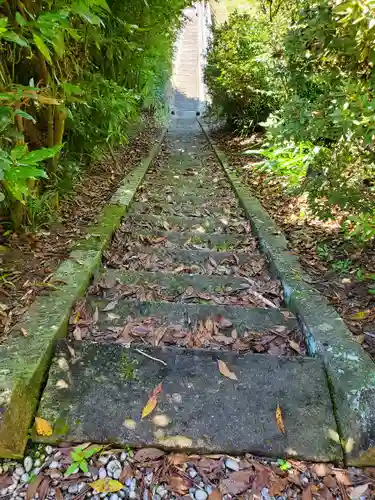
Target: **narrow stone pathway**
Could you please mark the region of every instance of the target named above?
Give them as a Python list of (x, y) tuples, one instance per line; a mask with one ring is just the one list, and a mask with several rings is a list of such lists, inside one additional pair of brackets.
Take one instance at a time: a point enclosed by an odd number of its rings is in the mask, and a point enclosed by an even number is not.
[(180, 449), (204, 453), (257, 453), (272, 456), (294, 456), (310, 460), (335, 460), (341, 458), (341, 448), (328, 437), (336, 428), (325, 372), (321, 360), (305, 356), (305, 346), (296, 320), (284, 306), (280, 283), (270, 273), (244, 214), (196, 119), (196, 113), (202, 109), (200, 58), (202, 43), (199, 17), (204, 11), (200, 5), (187, 10), (189, 21), (180, 37), (180, 50), (176, 57), (174, 114), (160, 155), (147, 174), (130, 212), (123, 222), (85, 299), (77, 304), (71, 319), (71, 337), (58, 346), (38, 414), (53, 424), (54, 434), (49, 440), (107, 443), (139, 447), (155, 446), (170, 450)]

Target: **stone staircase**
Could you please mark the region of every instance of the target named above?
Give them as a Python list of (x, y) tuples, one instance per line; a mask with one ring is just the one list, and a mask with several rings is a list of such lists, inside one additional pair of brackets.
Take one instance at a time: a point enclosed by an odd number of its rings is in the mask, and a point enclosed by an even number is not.
[[(270, 274), (246, 219), (197, 122), (190, 118), (173, 119), (164, 147), (168, 158), (161, 168), (151, 167), (130, 212), (117, 233), (100, 272), (89, 292), (79, 318), (71, 324), (72, 338), (59, 344), (51, 369), (38, 414), (54, 424), (54, 435), (43, 440), (82, 442), (90, 441), (140, 447), (149, 446), (213, 453), (222, 452), (237, 454), (248, 452), (274, 456), (291, 456), (320, 461), (340, 459), (342, 449), (328, 437), (336, 428), (324, 367), (320, 359), (307, 357), (296, 319), (285, 309), (280, 284)], [(140, 416), (152, 392), (159, 383), (161, 388), (155, 409), (145, 419)], [(221, 372), (218, 361), (224, 362), (234, 377), (230, 378)]]

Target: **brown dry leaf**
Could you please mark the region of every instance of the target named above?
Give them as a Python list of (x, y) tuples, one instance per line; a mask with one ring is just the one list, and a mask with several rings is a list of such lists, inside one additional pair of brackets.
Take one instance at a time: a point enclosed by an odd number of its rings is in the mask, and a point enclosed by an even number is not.
[(168, 485), (170, 489), (173, 493), (177, 493), (179, 495), (183, 495), (187, 493), (189, 489), (191, 483), (184, 478), (180, 476), (171, 476), (168, 480)]
[(276, 476), (273, 476), (275, 477), (271, 480), (271, 484), (269, 486), (269, 492), (271, 496), (277, 496), (282, 494), (286, 488), (288, 484), (289, 480), (288, 477), (284, 478), (280, 478)]
[(327, 464), (323, 463), (318, 463), (320, 464), (314, 464), (311, 469), (318, 477), (324, 477), (330, 474), (331, 474), (331, 469)]
[(279, 404), (280, 403), (277, 403), (277, 407), (275, 412), (275, 416), (276, 422), (278, 428), (281, 433), (285, 434), (285, 426), (283, 418), (282, 410)]
[(0, 489), (6, 488), (12, 484), (13, 482), (13, 480), (11, 476), (7, 475), (3, 475), (1, 476), (0, 477)]
[(169, 466), (170, 465), (176, 466), (184, 464), (187, 460), (187, 455), (183, 454), (175, 453), (171, 453), (167, 458)]
[(350, 477), (346, 471), (345, 471), (337, 469), (333, 470), (333, 472), (334, 476), (335, 475), (337, 482), (342, 484), (345, 486), (352, 486), (352, 481), (350, 478)]
[(300, 345), (296, 342), (292, 340), (289, 340), (289, 344), (292, 349), (298, 353), (301, 354), (301, 350)]
[(335, 500), (335, 498), (332, 494), (330, 490), (325, 486), (323, 488), (319, 490), (318, 495), (319, 493), (320, 498), (322, 498), (325, 500)]
[(302, 491), (302, 500), (313, 500), (311, 485), (309, 485), (304, 489)]
[(212, 491), (208, 498), (208, 500), (222, 500), (222, 496), (219, 489), (217, 487), (216, 489)]
[(38, 490), (39, 486), (43, 479), (43, 474), (39, 473), (29, 484), (26, 493), (26, 500), (30, 500), (34, 497)]
[(223, 329), (232, 327), (233, 326), (233, 322), (221, 316), (218, 321), (218, 326)]
[(28, 337), (28, 333), (26, 329), (24, 328), (22, 328), (20, 329), (22, 334), (24, 337)]
[(217, 360), (220, 373), (224, 376), (230, 379), (234, 380), (238, 380), (236, 375), (234, 372), (230, 371), (227, 365), (224, 361), (220, 360)]
[(48, 494), (50, 482), (50, 479), (44, 478), (41, 482), (39, 488), (38, 487), (39, 500), (45, 500)]
[(358, 500), (368, 491), (370, 483), (366, 483), (355, 487), (350, 490), (349, 493), (350, 500)]
[(160, 458), (164, 456), (165, 452), (159, 449), (155, 448), (142, 448), (137, 451), (134, 456), (134, 460), (138, 462), (143, 462), (147, 460), (155, 460)]
[[(119, 481), (124, 484), (126, 480), (132, 478), (134, 474), (133, 468), (128, 464), (125, 464), (120, 474)], [(139, 451), (141, 451), (140, 449)]]
[(56, 500), (63, 500), (63, 496), (61, 491), (60, 488), (56, 487), (55, 490), (55, 494)]
[(324, 477), (323, 481), (324, 485), (328, 488), (333, 489), (337, 487), (337, 482), (335, 478), (331, 475), (327, 475), (329, 476)]
[(227, 478), (221, 479), (220, 484), (220, 490), (225, 494), (229, 494), (236, 495), (241, 493), (250, 488), (256, 475), (252, 469), (244, 469), (236, 472), (229, 474)]
[(72, 334), (75, 340), (80, 341), (82, 340), (82, 333), (80, 328), (77, 324)]
[(153, 346), (158, 346), (161, 341), (163, 338), (167, 330), (167, 327), (158, 327), (154, 332)]

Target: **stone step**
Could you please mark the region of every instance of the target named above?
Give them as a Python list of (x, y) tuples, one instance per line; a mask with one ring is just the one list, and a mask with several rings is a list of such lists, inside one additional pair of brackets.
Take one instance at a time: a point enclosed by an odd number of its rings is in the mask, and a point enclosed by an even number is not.
[(213, 217), (186, 217), (166, 215), (167, 216), (149, 215), (135, 215), (130, 217), (128, 222), (131, 224), (136, 223), (140, 228), (144, 227), (150, 229), (150, 225), (153, 230), (180, 231), (188, 230), (190, 232), (195, 232), (199, 234), (212, 233), (214, 234), (223, 233), (235, 235), (237, 233), (244, 233), (248, 234), (250, 225), (248, 221), (239, 222), (235, 225), (225, 216), (215, 218)]
[(274, 328), (283, 326), (290, 331), (298, 327), (297, 322), (288, 312), (277, 309), (248, 308), (224, 305), (177, 303), (146, 301), (135, 301), (124, 299), (118, 300), (114, 309), (108, 312), (104, 310), (110, 301), (91, 294), (88, 298), (88, 305), (93, 311), (97, 308), (99, 316), (98, 323), (98, 329), (103, 330), (117, 326), (122, 326), (129, 319), (158, 318), (163, 326), (180, 325), (186, 329), (195, 329), (196, 325), (209, 319), (226, 318), (230, 323), (230, 327), (222, 329), (224, 334), (229, 334), (235, 328), (240, 338), (250, 331), (262, 333)]
[(178, 274), (182, 273), (197, 274), (242, 276), (255, 277), (261, 274), (267, 275), (267, 270), (265, 261), (258, 252), (249, 253), (241, 251), (231, 252), (223, 252), (206, 249), (164, 248), (140, 245), (139, 243), (133, 243), (129, 240), (126, 244), (125, 252), (120, 251), (107, 255), (107, 263), (108, 267), (112, 267), (136, 271), (137, 270), (171, 272)]
[(157, 245), (169, 247), (182, 247), (196, 249), (209, 249), (219, 251), (241, 250), (254, 251), (257, 247), (256, 239), (250, 235), (240, 234), (201, 233), (184, 231), (185, 232), (176, 232), (157, 230), (146, 230), (140, 231), (140, 228), (135, 225), (130, 224), (129, 226), (123, 226), (123, 232), (131, 235), (133, 239), (153, 246)]
[[(224, 276), (214, 276), (183, 274), (179, 275), (167, 273), (140, 271), (120, 271), (116, 269), (106, 269), (100, 276), (99, 282), (117, 284), (109, 289), (103, 289), (102, 296), (111, 301), (117, 298), (124, 290), (129, 298), (146, 296), (148, 300), (175, 302), (223, 304), (248, 307), (272, 307), (267, 301), (272, 302), (277, 308), (282, 301), (280, 285), (277, 281), (265, 278), (250, 282), (244, 278), (236, 278)], [(134, 289), (134, 296), (130, 293)], [(119, 284), (127, 287), (119, 286)]]
[[(37, 415), (44, 418), (53, 426), (54, 434), (50, 437), (35, 436), (35, 440), (47, 442), (91, 442), (134, 447), (149, 446), (193, 452), (242, 454), (246, 452), (277, 457), (288, 457), (316, 461), (338, 461), (341, 457), (341, 448), (328, 437), (336, 428), (325, 373), (321, 360), (310, 358), (282, 359), (274, 356), (171, 348), (128, 348), (115, 344), (101, 344), (86, 342), (75, 342), (69, 345), (63, 340), (58, 346)], [(145, 418), (140, 417), (152, 391), (160, 384), (156, 408)], [(234, 380), (221, 375), (218, 366), (218, 360), (223, 361), (238, 380)], [(284, 432), (276, 418), (277, 407), (281, 410)]]
[(170, 202), (166, 201), (162, 202), (137, 202), (133, 204), (130, 213), (138, 214), (159, 215), (173, 215), (189, 217), (205, 217), (213, 215), (224, 217), (233, 217), (237, 215), (244, 218), (243, 212), (235, 201), (234, 205), (218, 206), (209, 205), (206, 200), (201, 206), (197, 203), (182, 202), (174, 202), (172, 198)]

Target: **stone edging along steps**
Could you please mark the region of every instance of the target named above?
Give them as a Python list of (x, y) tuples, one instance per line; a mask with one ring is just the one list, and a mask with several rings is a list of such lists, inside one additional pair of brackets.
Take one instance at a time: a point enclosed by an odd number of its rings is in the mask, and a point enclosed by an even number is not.
[[(166, 130), (163, 131), (148, 155), (131, 173), (126, 176), (110, 201), (104, 207), (99, 216), (97, 223), (88, 228), (86, 237), (76, 243), (68, 259), (62, 262), (50, 280), (58, 285), (50, 295), (38, 297), (27, 312), (23, 322), (17, 325), (8, 339), (0, 345), (0, 457), (18, 458), (22, 457), (27, 442), (29, 429), (57, 340), (66, 336), (71, 309), (78, 298), (84, 294), (92, 276), (101, 263), (102, 254), (110, 242), (113, 234), (120, 224), (122, 218), (126, 213), (138, 188), (153, 160), (159, 152)], [(26, 332), (27, 336), (23, 335), (21, 331)]]
[(211, 139), (207, 125), (198, 120), (214, 152), (252, 225), (254, 233), (258, 236), (260, 245), (270, 264), (271, 268), (282, 282), (286, 302), (291, 311), (296, 314), (304, 334), (308, 352), (311, 356), (322, 357), (325, 366), (339, 430), (348, 465), (375, 465), (375, 365), (369, 356), (353, 338), (341, 317), (321, 294), (309, 284), (309, 277), (303, 270), (297, 257), (290, 252), (286, 238), (260, 203), (239, 180), (234, 168), (230, 166), (225, 155)]

